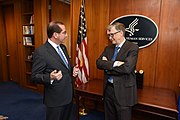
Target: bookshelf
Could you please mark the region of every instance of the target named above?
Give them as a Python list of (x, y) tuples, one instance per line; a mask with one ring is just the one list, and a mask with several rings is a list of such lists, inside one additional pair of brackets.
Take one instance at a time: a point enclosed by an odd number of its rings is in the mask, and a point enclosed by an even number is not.
[(32, 89), (36, 90), (37, 89), (37, 85), (34, 83), (32, 83), (30, 79), (31, 79), (32, 60), (33, 53), (35, 49), (35, 36), (34, 29), (35, 25), (34, 18), (34, 0), (22, 0), (22, 39), (24, 62), (24, 70), (25, 68), (24, 74), (25, 82), (24, 80), (24, 85), (29, 88)]

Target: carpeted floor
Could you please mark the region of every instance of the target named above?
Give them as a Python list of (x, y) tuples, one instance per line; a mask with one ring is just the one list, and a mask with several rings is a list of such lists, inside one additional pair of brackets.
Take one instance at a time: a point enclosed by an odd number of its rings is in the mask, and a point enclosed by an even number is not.
[(93, 111), (95, 110), (91, 111), (87, 114), (88, 115), (82, 116), (81, 115), (80, 120), (104, 120), (104, 113), (97, 111)]
[[(45, 120), (45, 107), (43, 103), (43, 96), (40, 94), (32, 91), (28, 89), (23, 88), (17, 84), (13, 82), (0, 82), (0, 115), (7, 116), (8, 116), (8, 120)], [(80, 119), (81, 120), (104, 120), (104, 113), (96, 111), (91, 111), (85, 116), (81, 116)], [(74, 112), (74, 116), (73, 120), (75, 120), (75, 114)]]
[(43, 102), (42, 98), (43, 99), (41, 94), (33, 92), (32, 91), (21, 87), (17, 84), (13, 82), (0, 82), (0, 114), (6, 116), (8, 116), (8, 120), (45, 120), (45, 107), (42, 102)]

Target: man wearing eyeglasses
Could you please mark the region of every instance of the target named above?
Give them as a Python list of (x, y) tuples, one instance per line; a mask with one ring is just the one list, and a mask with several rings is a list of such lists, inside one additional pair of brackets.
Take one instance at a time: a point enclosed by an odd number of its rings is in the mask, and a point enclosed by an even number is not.
[(132, 108), (137, 102), (137, 92), (135, 70), (138, 57), (138, 53), (139, 47), (133, 43), (126, 40), (124, 36), (125, 34), (125, 26), (121, 23), (117, 22), (112, 24), (107, 27), (107, 33), (109, 40), (113, 43), (105, 48), (103, 52), (97, 60), (96, 62), (98, 70), (99, 69), (104, 70), (105, 85), (104, 90), (104, 96), (105, 116), (105, 120), (131, 120)]

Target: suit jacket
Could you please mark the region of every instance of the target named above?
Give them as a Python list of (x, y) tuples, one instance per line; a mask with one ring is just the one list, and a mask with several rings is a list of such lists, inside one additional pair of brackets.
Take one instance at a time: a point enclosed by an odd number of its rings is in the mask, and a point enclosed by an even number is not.
[[(115, 61), (121, 61), (125, 62), (124, 64), (118, 67), (113, 67), (113, 65), (114, 61), (111, 61), (111, 59), (114, 53), (115, 47), (115, 45), (110, 45), (105, 48), (103, 52), (97, 60), (96, 62), (97, 66), (97, 68), (104, 70), (105, 80), (105, 87), (103, 88), (106, 88), (108, 77), (108, 76), (112, 76), (113, 80), (115, 95), (120, 105), (125, 106), (132, 106), (137, 103), (137, 94), (136, 79), (135, 72), (138, 55), (138, 50), (139, 50), (138, 46), (126, 40), (125, 42), (120, 49), (119, 53), (118, 53)], [(103, 55), (104, 56), (106, 56), (109, 61), (102, 60)]]
[[(72, 73), (72, 69), (71, 64), (68, 53), (66, 47), (62, 44), (60, 45), (68, 61), (69, 65), (69, 69), (68, 69), (59, 55), (56, 51), (50, 44), (51, 43), (47, 42), (46, 43), (37, 49), (35, 51), (33, 55), (32, 77), (32, 81), (37, 83), (44, 84), (44, 103), (49, 107), (54, 107), (61, 106), (67, 104), (68, 104), (72, 101), (73, 91)], [(61, 80), (57, 81), (58, 80), (54, 80), (52, 84), (50, 82), (50, 73), (54, 70), (61, 70), (63, 75)]]

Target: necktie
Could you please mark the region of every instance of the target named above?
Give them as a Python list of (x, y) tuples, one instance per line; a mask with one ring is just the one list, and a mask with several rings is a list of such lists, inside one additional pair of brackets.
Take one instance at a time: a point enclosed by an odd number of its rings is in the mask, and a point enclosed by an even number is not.
[(115, 47), (115, 50), (113, 56), (111, 60), (114, 61), (119, 51), (120, 47)]
[(61, 52), (60, 47), (61, 46), (57, 46), (58, 52), (58, 53), (65, 64), (68, 69), (69, 67), (68, 66), (68, 62), (66, 58), (65, 59), (65, 54), (64, 56), (62, 52), (64, 51)]
[[(119, 51), (120, 47), (115, 47), (115, 50), (113, 56), (111, 60), (114, 61), (115, 61), (117, 55)], [(109, 76), (108, 81), (111, 83), (113, 83), (113, 79), (112, 76)]]

